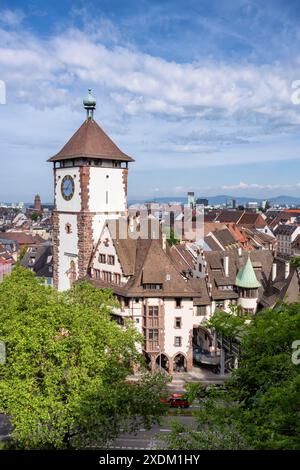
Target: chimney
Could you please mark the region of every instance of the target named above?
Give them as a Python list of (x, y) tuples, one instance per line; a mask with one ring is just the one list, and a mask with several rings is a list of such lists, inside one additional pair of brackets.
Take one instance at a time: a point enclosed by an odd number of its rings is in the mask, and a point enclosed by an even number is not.
[(162, 233), (162, 247), (164, 251), (166, 251), (167, 243), (167, 237), (165, 233)]
[(285, 264), (285, 278), (286, 280), (289, 276), (290, 272), (290, 265), (289, 261), (286, 261)]
[(277, 266), (276, 262), (273, 262), (272, 267), (272, 282), (274, 282), (277, 276)]
[(132, 216), (130, 216), (129, 221), (129, 230), (132, 234), (134, 230), (134, 225), (135, 225), (134, 221), (134, 217)]
[(229, 276), (229, 258), (228, 254), (226, 254), (223, 259), (223, 265), (226, 278), (227, 277)]

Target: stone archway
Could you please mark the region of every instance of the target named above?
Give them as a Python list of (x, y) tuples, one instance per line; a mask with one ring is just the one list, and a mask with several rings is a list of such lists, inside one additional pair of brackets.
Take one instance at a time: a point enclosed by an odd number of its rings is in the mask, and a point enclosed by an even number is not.
[(160, 370), (163, 369), (168, 372), (169, 372), (169, 366), (170, 362), (168, 357), (166, 354), (162, 353), (156, 357), (155, 366), (156, 370)]
[(209, 350), (210, 346), (212, 346), (213, 339), (211, 334), (206, 328), (197, 325), (193, 327), (193, 339), (192, 341), (193, 345), (193, 349), (196, 348), (200, 348), (203, 350)]
[(179, 353), (175, 355), (173, 359), (173, 371), (176, 372), (186, 372), (187, 370), (187, 360), (185, 354), (181, 353)]
[(152, 359), (151, 357), (148, 353), (144, 352), (144, 356), (146, 368), (150, 371), (152, 370)]

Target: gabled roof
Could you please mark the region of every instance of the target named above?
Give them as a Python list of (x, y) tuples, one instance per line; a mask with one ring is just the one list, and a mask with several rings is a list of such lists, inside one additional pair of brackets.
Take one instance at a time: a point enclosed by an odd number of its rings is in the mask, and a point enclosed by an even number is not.
[(237, 210), (223, 210), (216, 218), (215, 220), (222, 223), (238, 223), (238, 222), (241, 217), (243, 213), (243, 211)]
[(269, 284), (265, 290), (261, 299), (260, 302), (263, 307), (269, 307), (273, 308), (279, 301), (284, 301), (289, 303), (298, 302), (300, 293), (300, 282), (298, 270), (292, 266), (290, 266), (290, 274), (286, 277), (285, 273), (286, 269), (285, 268), (286, 261), (280, 258), (276, 258), (275, 263), (276, 261), (277, 270), (276, 268), (277, 274), (275, 280), (269, 283)]
[(196, 260), (197, 259), (193, 257), (192, 253), (188, 250), (184, 244), (177, 244), (179, 245), (174, 245), (170, 248), (169, 253), (173, 260), (175, 265), (179, 268), (177, 269), (181, 271), (186, 271), (190, 269), (194, 269)]
[(53, 250), (52, 245), (48, 244), (41, 245), (37, 245), (28, 249), (21, 261), (21, 266), (31, 269), (35, 272), (38, 277), (53, 277), (52, 269), (53, 259)]
[(225, 227), (225, 228), (221, 230), (217, 230), (213, 232), (213, 235), (224, 248), (225, 248), (231, 245), (236, 245), (237, 242), (236, 241), (227, 227)]
[(209, 248), (214, 251), (221, 251), (222, 249), (218, 244), (213, 238), (212, 236), (206, 236), (204, 239), (204, 241)]
[(256, 278), (260, 282), (261, 286), (259, 289), (259, 300), (267, 286), (271, 274), (273, 258), (273, 253), (269, 250), (256, 250), (249, 252), (243, 250), (240, 256), (237, 250), (225, 251), (229, 259), (229, 275), (225, 277), (224, 264), (223, 259), (225, 255), (224, 251), (211, 251), (205, 252), (205, 259), (207, 263), (206, 269), (208, 274), (208, 280), (212, 285), (212, 298), (217, 299), (234, 298), (234, 291), (220, 291), (217, 286), (224, 285), (235, 285), (237, 274), (241, 268), (245, 265), (249, 255), (251, 259), (252, 265), (255, 271)]
[(91, 119), (87, 119), (75, 133), (63, 148), (58, 153), (47, 161), (52, 162), (64, 160), (81, 157), (89, 157), (95, 159), (105, 159), (122, 161), (127, 162), (135, 161), (133, 159), (121, 151), (117, 146), (95, 121)]
[(244, 212), (237, 224), (246, 227), (248, 226), (258, 228), (263, 228), (267, 225), (265, 220), (260, 213), (250, 212)]
[(261, 285), (258, 281), (255, 274), (251, 261), (250, 257), (248, 257), (246, 264), (240, 269), (237, 275), (235, 284), (239, 287), (246, 288), (257, 288), (261, 287)]
[(298, 227), (297, 225), (282, 224), (278, 226), (274, 232), (275, 236), (280, 235), (292, 235), (294, 232)]
[[(205, 280), (192, 279), (182, 274), (181, 266), (178, 266), (174, 258), (174, 249), (169, 249), (168, 244), (164, 250), (163, 246), (162, 239), (144, 239), (140, 238), (134, 239), (121, 239), (118, 235), (112, 237), (109, 224), (107, 228), (116, 251), (124, 276), (127, 277), (127, 282), (121, 285), (114, 284), (105, 282), (101, 279), (95, 279), (92, 274), (86, 278), (99, 288), (112, 288), (116, 294), (134, 297), (186, 297), (191, 298), (195, 297), (200, 298), (204, 305), (209, 303)], [(151, 285), (160, 285), (161, 288), (152, 290)], [(91, 267), (93, 264), (93, 258), (96, 254), (97, 247), (91, 261)], [(178, 250), (175, 256), (179, 255), (183, 247)], [(98, 242), (100, 242), (103, 232), (102, 233)], [(187, 253), (186, 259), (191, 254)]]
[(21, 245), (31, 245), (43, 242), (45, 241), (38, 235), (33, 236), (33, 235), (25, 233), (26, 232), (1, 232), (0, 237), (1, 241), (2, 239), (2, 244), (4, 240), (13, 241), (17, 242)]

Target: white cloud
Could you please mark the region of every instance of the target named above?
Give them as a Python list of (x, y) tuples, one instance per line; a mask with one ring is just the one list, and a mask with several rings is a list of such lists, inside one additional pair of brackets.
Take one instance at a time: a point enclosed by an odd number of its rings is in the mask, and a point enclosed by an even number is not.
[[(212, 60), (189, 63), (178, 63), (146, 54), (131, 45), (122, 46), (118, 33), (110, 23), (101, 22), (99, 34), (72, 29), (43, 39), (24, 29), (0, 29), (0, 79), (6, 82), (9, 108), (13, 106), (15, 114), (5, 111), (5, 124), (0, 131), (0, 139), (7, 144), (11, 156), (13, 146), (22, 144), (24, 138), (29, 147), (31, 143), (50, 152), (59, 150), (83, 118), (82, 97), (89, 85), (95, 89), (97, 100), (96, 117), (122, 149), (136, 158), (135, 168), (143, 169), (163, 168), (197, 169), (202, 166), (215, 166), (296, 158), (293, 145), (278, 144), (278, 135), (298, 132), (300, 121), (300, 107), (294, 106), (290, 100), (292, 80), (300, 78), (300, 64), (258, 64), (244, 62), (236, 63), (217, 62)], [(263, 186), (241, 182), (223, 189), (270, 189), (270, 185)], [(105, 29), (109, 31), (111, 46), (104, 45), (104, 35)], [(63, 127), (50, 120), (59, 115), (58, 122), (65, 122)], [(179, 193), (183, 188), (173, 189)]]
[(16, 26), (20, 24), (23, 20), (25, 16), (24, 12), (20, 10), (15, 10), (5, 9), (0, 11), (0, 23), (3, 23), (9, 26)]
[(94, 84), (109, 89), (119, 104), (122, 96), (123, 111), (133, 114), (144, 113), (175, 114), (179, 116), (203, 114), (204, 110), (211, 115), (221, 111), (224, 116), (231, 116), (237, 113), (255, 112), (272, 117), (284, 117), (289, 109), (288, 119), (292, 122), (300, 122), (298, 110), (291, 102), (291, 80), (295, 75), (297, 69), (292, 70), (278, 65), (268, 65), (240, 64), (232, 65), (211, 62), (182, 64), (171, 62), (145, 54), (133, 49), (117, 46), (109, 48), (94, 38), (78, 30), (72, 29), (63, 34), (54, 36), (47, 41), (39, 40), (33, 36), (14, 33), (0, 32), (6, 42), (0, 49), (0, 63), (6, 76), (19, 88), (25, 87), (31, 90), (33, 100), (36, 87), (41, 85), (35, 81), (50, 81), (53, 88), (59, 87), (63, 82), (70, 86), (77, 80)]

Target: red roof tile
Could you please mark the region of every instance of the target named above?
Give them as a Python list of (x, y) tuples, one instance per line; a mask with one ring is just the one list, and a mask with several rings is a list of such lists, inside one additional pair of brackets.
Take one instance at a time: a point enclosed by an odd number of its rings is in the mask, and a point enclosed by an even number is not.
[(129, 162), (134, 161), (132, 158), (122, 152), (94, 120), (87, 119), (75, 133), (63, 148), (58, 153), (47, 161), (53, 162), (78, 157), (90, 157), (98, 159), (110, 159)]

